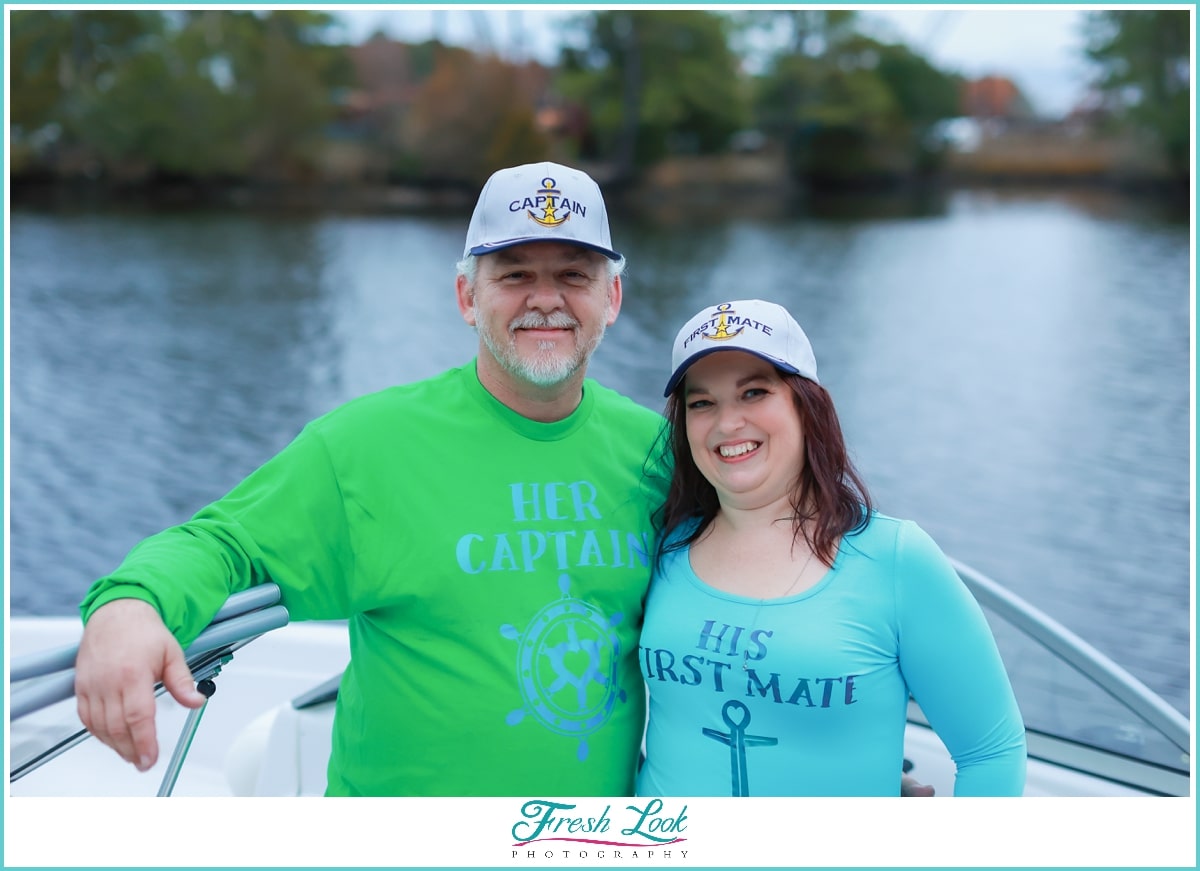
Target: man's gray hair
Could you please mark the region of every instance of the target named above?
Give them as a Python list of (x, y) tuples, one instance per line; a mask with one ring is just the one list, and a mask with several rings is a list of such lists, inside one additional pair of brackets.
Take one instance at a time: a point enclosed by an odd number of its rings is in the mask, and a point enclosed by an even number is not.
[[(461, 260), (456, 263), (456, 274), (465, 277), (470, 285), (473, 285), (476, 277), (478, 260), (477, 256), (472, 254), (466, 254)], [(626, 266), (626, 261), (623, 256), (615, 261), (607, 257), (604, 258), (607, 267), (609, 283), (624, 274)]]

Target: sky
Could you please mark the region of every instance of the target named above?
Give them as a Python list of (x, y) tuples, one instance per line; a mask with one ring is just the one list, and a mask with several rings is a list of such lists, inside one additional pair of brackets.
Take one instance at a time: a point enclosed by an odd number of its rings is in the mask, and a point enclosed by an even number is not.
[(879, 21), (879, 36), (890, 35), (909, 44), (941, 68), (973, 77), (1002, 75), (1014, 80), (1039, 114), (1058, 117), (1070, 111), (1087, 90), (1090, 69), (1083, 52), (1082, 26), (1087, 11), (1076, 8), (1016, 9), (975, 7), (953, 9), (909, 11), (895, 10), (863, 12), (861, 16)]
[[(1089, 69), (1083, 57), (1081, 28), (1087, 7), (1045, 6), (892, 6), (884, 4), (860, 8), (861, 27), (882, 40), (906, 42), (940, 68), (972, 77), (1001, 74), (1015, 81), (1039, 115), (1054, 117), (1068, 113), (1086, 90)], [(572, 6), (513, 6), (502, 9), (365, 6), (343, 8), (339, 15), (346, 23), (348, 37), (359, 42), (379, 30), (401, 40), (421, 40), (436, 35), (444, 41), (462, 45), (493, 44), (503, 55), (516, 59), (532, 58), (550, 63), (556, 59), (560, 25), (573, 15), (589, 8), (586, 3)]]

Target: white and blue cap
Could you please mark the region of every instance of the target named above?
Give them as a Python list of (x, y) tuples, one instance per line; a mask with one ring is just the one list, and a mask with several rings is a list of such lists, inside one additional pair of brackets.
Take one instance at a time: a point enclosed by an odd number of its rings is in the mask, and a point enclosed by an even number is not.
[(753, 354), (785, 372), (798, 375), (817, 383), (817, 365), (810, 341), (800, 326), (782, 305), (756, 299), (733, 301), (707, 307), (692, 317), (679, 331), (674, 342), (672, 354), (672, 372), (663, 396), (669, 396), (683, 378), (688, 368), (700, 358), (719, 351), (736, 350)]
[(498, 170), (492, 175), (482, 189), (468, 229), (464, 254), (482, 255), (526, 243), (542, 241), (558, 241), (594, 250), (613, 260), (620, 260), (622, 256), (612, 249), (610, 230), (605, 204), (597, 183), (585, 172), (552, 162), (541, 162)]

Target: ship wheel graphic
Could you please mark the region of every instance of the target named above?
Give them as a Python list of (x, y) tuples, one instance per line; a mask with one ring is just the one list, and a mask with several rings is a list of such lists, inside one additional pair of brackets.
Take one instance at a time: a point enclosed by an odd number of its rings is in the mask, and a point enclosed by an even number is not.
[(608, 617), (588, 603), (569, 595), (570, 577), (564, 573), (557, 584), (564, 597), (548, 604), (537, 613), (523, 633), (507, 623), (500, 627), (501, 636), (518, 642), (517, 675), (524, 706), (509, 712), (505, 723), (514, 727), (530, 713), (547, 728), (562, 735), (580, 737), (577, 756), (581, 762), (588, 757), (587, 737), (609, 720), (618, 702), (627, 702), (626, 692), (618, 686), (616, 673), (621, 654), (620, 643), (614, 628), (624, 619), (620, 612)]

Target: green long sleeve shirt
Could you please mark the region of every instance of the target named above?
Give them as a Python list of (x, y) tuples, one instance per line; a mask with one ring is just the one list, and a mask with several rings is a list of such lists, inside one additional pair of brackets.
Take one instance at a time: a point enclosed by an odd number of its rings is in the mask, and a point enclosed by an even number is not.
[(102, 604), (119, 597), (149, 600), (184, 646), (197, 636), (230, 593), (267, 581), (278, 583), (292, 619), (348, 619), (351, 656), (338, 696), (328, 777), (330, 795), (631, 795), (644, 719), (644, 689), (635, 654), (653, 551), (650, 515), (666, 481), (645, 471), (662, 417), (589, 380), (578, 408), (564, 421), (538, 424), (512, 412), (484, 390), (470, 364), (427, 380), (362, 397), (309, 424), (289, 446), (188, 522), (142, 541), (112, 574), (96, 582), (80, 607), (85, 620)]

